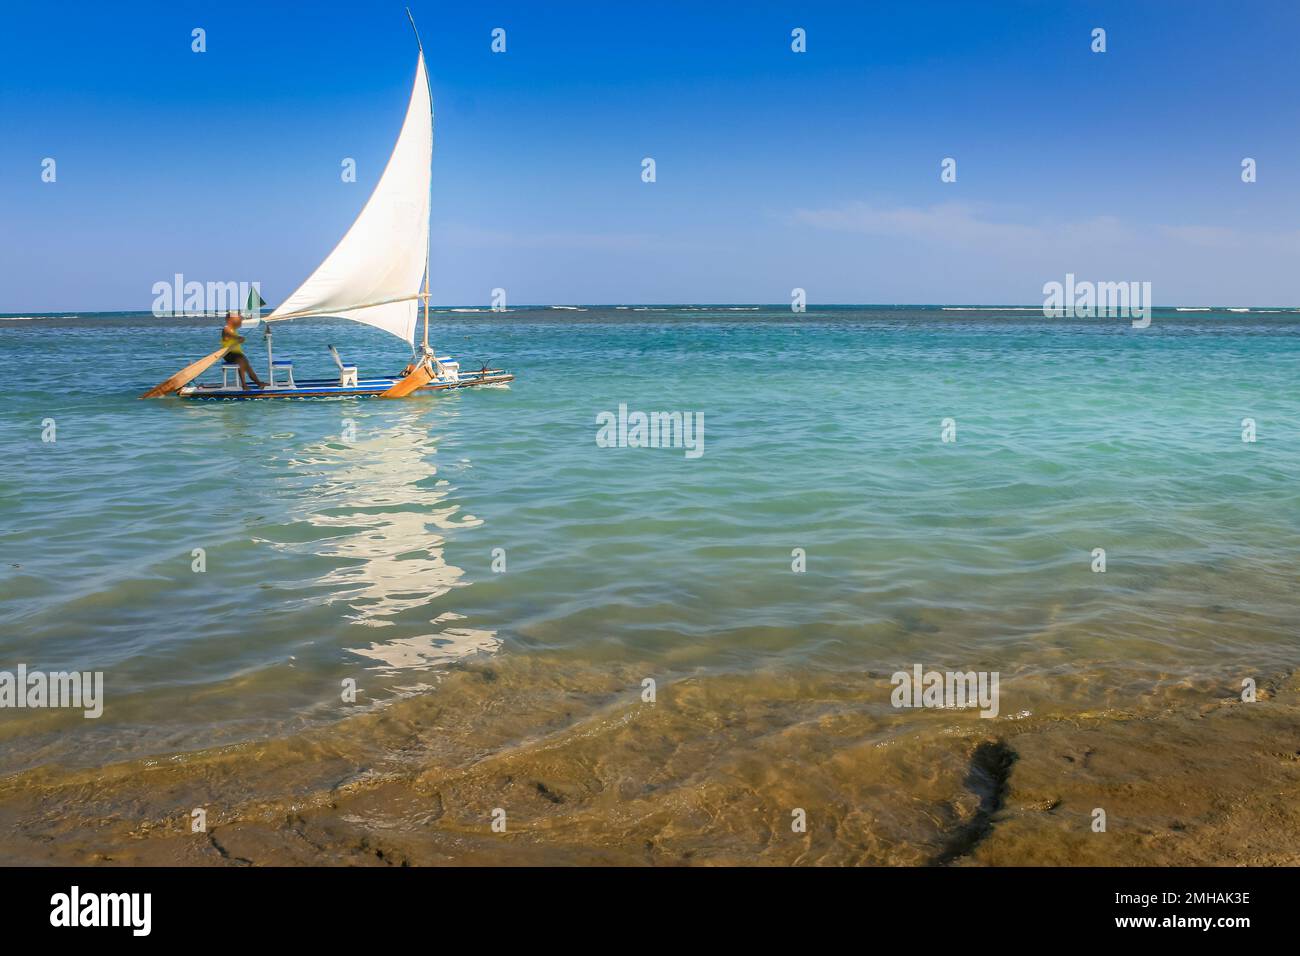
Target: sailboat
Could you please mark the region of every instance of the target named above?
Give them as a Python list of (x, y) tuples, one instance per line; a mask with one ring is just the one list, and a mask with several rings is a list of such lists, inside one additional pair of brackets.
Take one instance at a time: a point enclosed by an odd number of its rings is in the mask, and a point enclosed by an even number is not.
[[(422, 392), (505, 385), (515, 377), (499, 368), (464, 372), (451, 356), (440, 356), (429, 346), (430, 270), (429, 237), (433, 118), (431, 94), (422, 46), (416, 31), (418, 54), (413, 88), (400, 134), (379, 182), (349, 230), (314, 272), (261, 322), (267, 349), (267, 376), (264, 388), (241, 387), (236, 366), (224, 363), (221, 383), (195, 383), (195, 379), (227, 353), (225, 347), (195, 362), (140, 397), (148, 398), (174, 394), (185, 399), (250, 399), (367, 396), (398, 398)], [(399, 374), (363, 376), (355, 364), (345, 363), (333, 345), (328, 348), (339, 372), (336, 379), (295, 381), (292, 362), (273, 357), (272, 328), (276, 323), (300, 317), (339, 317), (375, 327), (400, 338), (410, 346), (413, 359)], [(424, 312), (422, 345), (415, 346), (420, 302)]]

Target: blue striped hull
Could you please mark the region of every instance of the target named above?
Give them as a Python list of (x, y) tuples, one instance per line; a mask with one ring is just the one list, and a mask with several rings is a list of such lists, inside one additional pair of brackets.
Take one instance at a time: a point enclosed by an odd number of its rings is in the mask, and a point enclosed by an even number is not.
[[(400, 380), (400, 376), (360, 379), (355, 386), (339, 386), (337, 379), (302, 381), (291, 387), (236, 389), (225, 389), (218, 385), (187, 386), (178, 393), (180, 398), (194, 400), (254, 400), (284, 398), (313, 398), (368, 397), (378, 396)], [(501, 385), (513, 381), (513, 374), (502, 372), (490, 372), (484, 375), (476, 373), (462, 374), (458, 381), (446, 382), (434, 381), (418, 390), (422, 392), (446, 391), (480, 386)]]

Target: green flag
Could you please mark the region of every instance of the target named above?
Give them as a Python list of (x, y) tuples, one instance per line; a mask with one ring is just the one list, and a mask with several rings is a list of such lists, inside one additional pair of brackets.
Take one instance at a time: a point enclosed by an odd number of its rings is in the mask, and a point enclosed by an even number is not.
[(250, 288), (245, 311), (249, 314), (256, 314), (260, 308), (266, 305), (257, 288), (255, 286)]

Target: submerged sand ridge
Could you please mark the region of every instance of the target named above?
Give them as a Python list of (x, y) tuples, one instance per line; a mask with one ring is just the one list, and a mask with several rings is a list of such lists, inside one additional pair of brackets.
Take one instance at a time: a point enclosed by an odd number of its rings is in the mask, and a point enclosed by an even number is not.
[[(6, 833), (4, 861), (12, 864), (311, 865), (546, 864), (1268, 865), (1300, 863), (1300, 680), (1294, 671), (1261, 678), (1258, 702), (1244, 704), (1221, 674), (1166, 682), (1125, 706), (1070, 679), (1003, 675), (1017, 704), (990, 721), (966, 711), (893, 709), (887, 674), (772, 671), (686, 675), (661, 684), (654, 704), (641, 700), (643, 667), (579, 665), (540, 654), (455, 665), (434, 690), (308, 733), (90, 769), (25, 771), (0, 781), (0, 823)], [(206, 832), (191, 832), (193, 809), (206, 811)], [(1106, 702), (1096, 709), (1069, 704), (1081, 696)], [(1106, 813), (1106, 832), (1092, 830), (1097, 808)], [(798, 810), (807, 818), (806, 833), (791, 828)]]

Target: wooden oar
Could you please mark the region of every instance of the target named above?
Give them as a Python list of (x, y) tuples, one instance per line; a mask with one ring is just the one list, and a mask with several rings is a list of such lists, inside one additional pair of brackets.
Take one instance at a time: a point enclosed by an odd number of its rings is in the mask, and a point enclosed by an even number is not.
[(433, 375), (427, 361), (421, 361), (409, 374), (382, 393), (377, 397), (384, 398), (403, 398), (432, 381)]
[(187, 366), (163, 382), (142, 394), (139, 398), (153, 398), (165, 396), (174, 393), (199, 375), (214, 363), (225, 355), (230, 346), (226, 346)]

